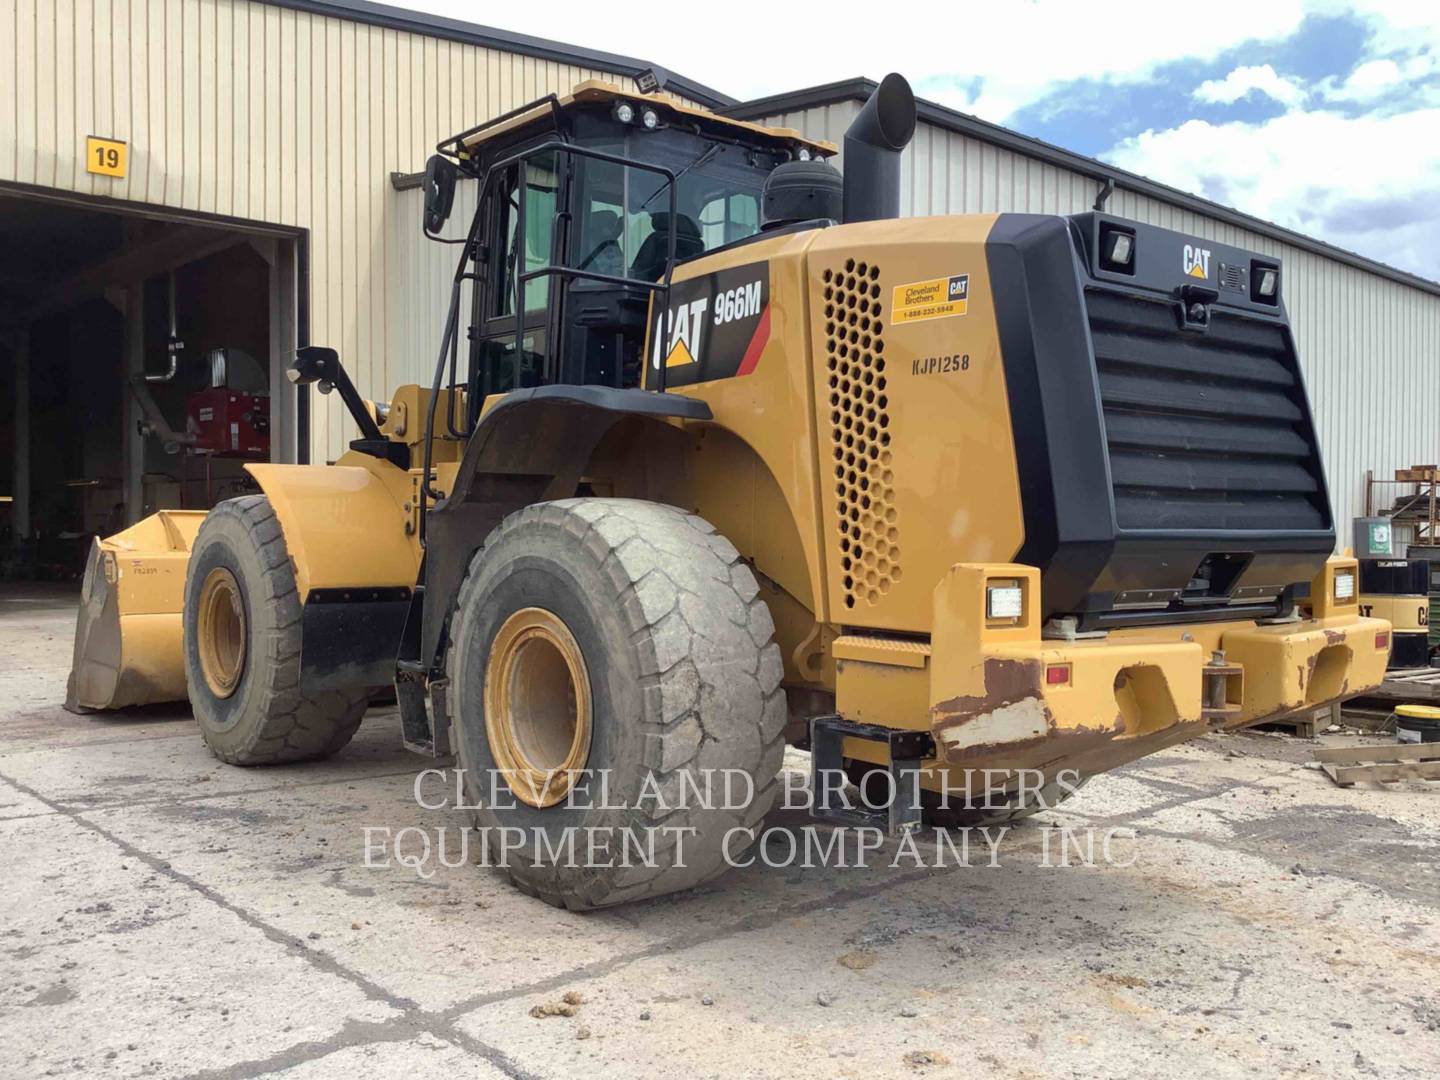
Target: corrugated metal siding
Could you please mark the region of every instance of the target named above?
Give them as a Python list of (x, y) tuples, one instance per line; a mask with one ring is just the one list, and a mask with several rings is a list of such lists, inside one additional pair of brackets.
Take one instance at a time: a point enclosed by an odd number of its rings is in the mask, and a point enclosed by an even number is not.
[[(1364, 512), (1364, 473), (1371, 468), (1379, 478), (1391, 477), (1393, 469), (1440, 459), (1440, 297), (1143, 195), (1116, 188), (1106, 208), (1115, 214), (1282, 258), (1286, 269), (1285, 293), (1322, 445), (1340, 546), (1350, 543), (1350, 519)], [(922, 122), (902, 159), (902, 213), (916, 215), (985, 212), (1077, 213), (1091, 208), (1100, 184), (1091, 178)], [(838, 143), (860, 104), (851, 101), (770, 117), (761, 122), (786, 125)]]
[[(388, 224), (391, 251), (386, 270), (393, 284), (386, 350), (390, 356), (406, 358), (406, 374), (398, 382), (417, 382), (430, 387), (448, 310), (454, 273), (461, 249), (461, 245), (443, 245), (427, 239), (420, 229), (424, 192), (417, 187), (392, 194), (397, 210)], [(465, 236), (476, 208), (479, 186), (477, 182), (463, 182), (457, 185), (451, 217), (442, 235), (453, 238)], [(472, 289), (467, 285), (461, 291), (459, 361), (462, 373), (466, 362), (464, 326), (468, 325)]]
[[(0, 0), (0, 179), (310, 230), (310, 340), (338, 348), (363, 394), (384, 398), (399, 382), (429, 382), (455, 249), (422, 241), (415, 201), (392, 191), (389, 172), (417, 170), (440, 138), (542, 95), (591, 78), (622, 79), (608, 73), (241, 0)], [(337, 457), (353, 433), (336, 395), (316, 399), (311, 430), (314, 461)], [(118, 138), (130, 144), (129, 176), (119, 181), (88, 174), (82, 156), (89, 133)]]

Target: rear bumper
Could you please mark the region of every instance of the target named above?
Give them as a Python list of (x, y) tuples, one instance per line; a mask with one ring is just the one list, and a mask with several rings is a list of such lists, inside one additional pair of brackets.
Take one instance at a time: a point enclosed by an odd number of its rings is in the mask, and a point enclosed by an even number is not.
[[(842, 638), (837, 641), (837, 708), (846, 718), (910, 727), (900, 716), (920, 716), (936, 745), (936, 764), (961, 769), (1103, 771), (1208, 730), (1247, 726), (1358, 694), (1380, 684), (1387, 664), (1390, 624), (1351, 611), (1274, 625), (1239, 622), (1196, 627), (1176, 626), (1066, 641), (1044, 639), (1039, 631), (1039, 572), (1030, 567), (963, 564), (955, 565), (935, 593), (935, 618), (929, 650), (899, 641), (886, 648), (870, 639)], [(1025, 614), (1014, 620), (986, 619), (986, 584), (999, 579), (1022, 584)]]
[(1245, 693), (1234, 716), (1227, 718), (1223, 726), (1230, 728), (1247, 726), (1352, 697), (1377, 687), (1383, 679), (1389, 656), (1390, 622), (1355, 614), (1308, 620), (1297, 624), (1249, 627), (1227, 631), (1221, 640), (1228, 660), (1244, 668)]

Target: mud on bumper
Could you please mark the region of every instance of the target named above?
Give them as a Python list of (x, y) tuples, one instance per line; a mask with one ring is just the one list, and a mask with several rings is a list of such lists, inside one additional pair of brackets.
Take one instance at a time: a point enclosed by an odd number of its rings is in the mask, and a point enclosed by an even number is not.
[[(1087, 774), (1111, 768), (1210, 729), (1244, 727), (1361, 693), (1381, 682), (1388, 657), (1390, 624), (1360, 616), (1353, 602), (1346, 611), (1318, 602), (1310, 617), (1270, 626), (1246, 622), (1111, 633), (1102, 638), (1056, 641), (1041, 636), (1038, 570), (1018, 565), (958, 564), (937, 588), (930, 647), (886, 647), (854, 637), (837, 640), (837, 705), (843, 716), (894, 725), (899, 703), (907, 716), (922, 716), (936, 746), (937, 764), (966, 769), (1077, 769)], [(1023, 591), (1022, 615), (1003, 619), (987, 618), (986, 588), (999, 581)]]

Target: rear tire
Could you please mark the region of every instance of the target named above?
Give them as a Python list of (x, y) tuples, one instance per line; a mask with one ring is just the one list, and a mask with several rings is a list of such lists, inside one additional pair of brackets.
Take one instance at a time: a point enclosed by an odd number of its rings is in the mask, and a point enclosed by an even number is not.
[(187, 570), (183, 624), (188, 694), (205, 743), (217, 758), (235, 765), (264, 765), (312, 760), (330, 756), (348, 743), (360, 725), (368, 704), (367, 687), (306, 693), (300, 688), (301, 604), (282, 530), (266, 496), (248, 496), (219, 503), (206, 517), (197, 536)]
[[(504, 869), (522, 892), (575, 911), (603, 907), (692, 888), (728, 869), (727, 857), (742, 854), (778, 792), (786, 712), (773, 622), (752, 573), (729, 542), (702, 519), (669, 506), (627, 499), (579, 498), (526, 507), (504, 520), (474, 557), (457, 600), (447, 662), (456, 749), (477, 826), (494, 838), (502, 828), (524, 829), (528, 847), (508, 853)], [(591, 835), (611, 838), (609, 866), (537, 853), (541, 833), (551, 852), (564, 850), (567, 834), (578, 847)], [(616, 866), (615, 852), (627, 834), (654, 843), (653, 856)], [(719, 797), (725, 770), (735, 770), (735, 807)], [(704, 790), (708, 775), (717, 794), (706, 806), (692, 793)], [(580, 770), (573, 791), (558, 772), (566, 768)], [(550, 787), (531, 782), (546, 770), (558, 770)], [(673, 828), (687, 829), (678, 858)], [(747, 800), (739, 774), (747, 775), (754, 795)], [(665, 802), (641, 795), (645, 790), (663, 792)]]

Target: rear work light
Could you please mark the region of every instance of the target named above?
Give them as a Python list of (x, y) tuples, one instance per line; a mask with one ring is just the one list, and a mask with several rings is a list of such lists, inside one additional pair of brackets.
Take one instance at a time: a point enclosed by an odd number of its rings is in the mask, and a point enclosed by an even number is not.
[(1020, 618), (1023, 613), (1023, 594), (1020, 585), (989, 585), (987, 589), (986, 612), (988, 618), (993, 619)]
[(1280, 268), (1275, 265), (1252, 260), (1250, 272), (1251, 301), (1271, 305), (1278, 304), (1280, 285)]
[(1353, 571), (1338, 571), (1334, 577), (1334, 598), (1338, 601), (1346, 601), (1352, 599), (1355, 595), (1355, 577)]
[(1100, 261), (1102, 269), (1112, 272), (1128, 274), (1134, 274), (1135, 236), (1134, 231), (1111, 225), (1103, 226), (1100, 233)]

